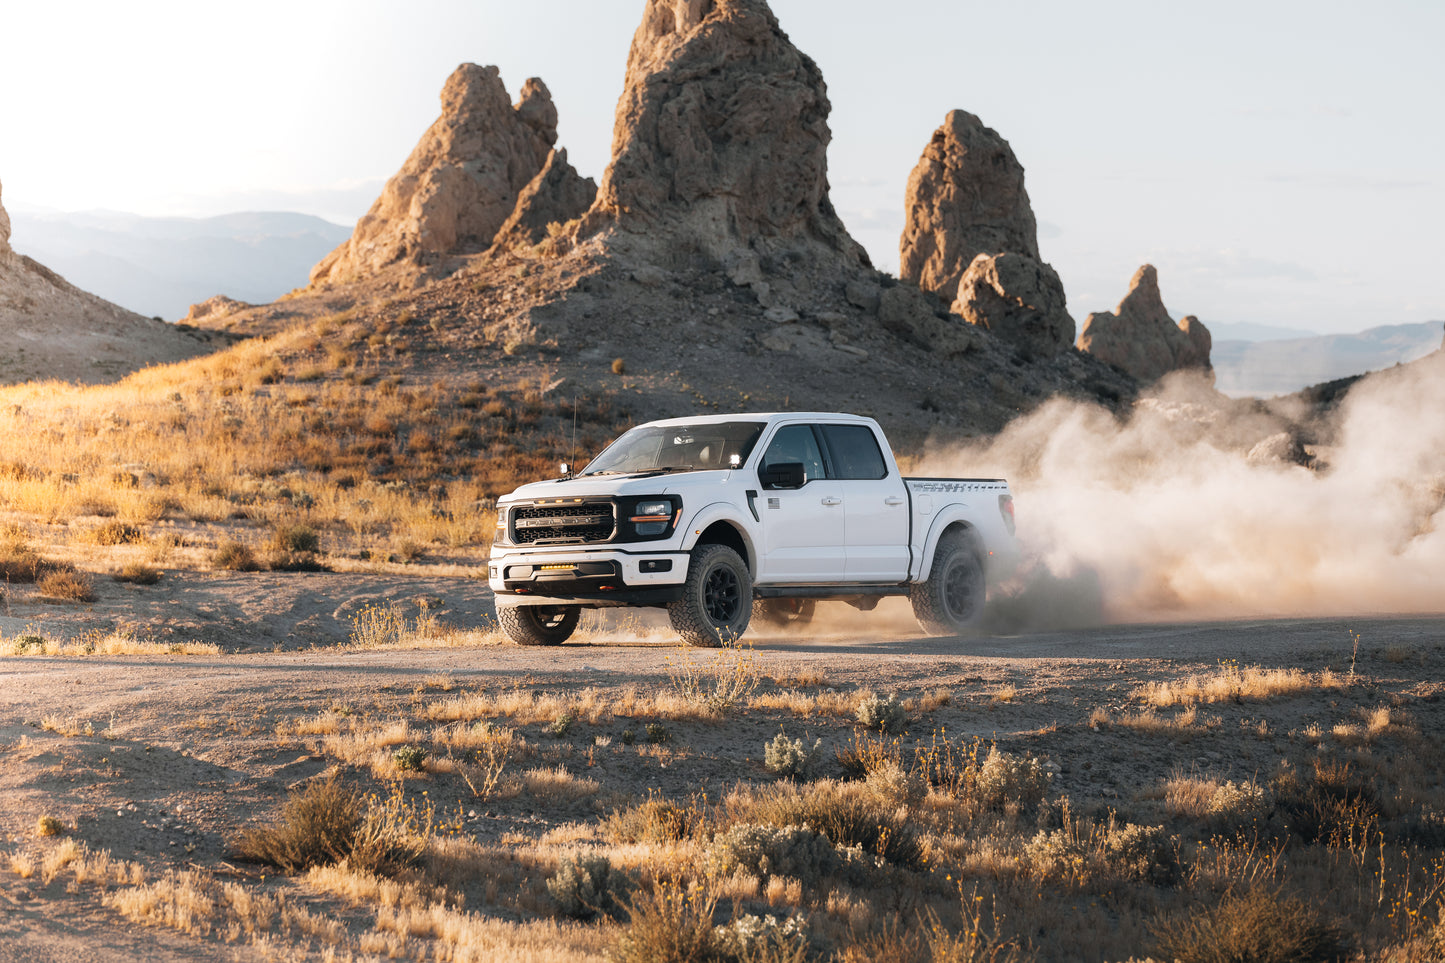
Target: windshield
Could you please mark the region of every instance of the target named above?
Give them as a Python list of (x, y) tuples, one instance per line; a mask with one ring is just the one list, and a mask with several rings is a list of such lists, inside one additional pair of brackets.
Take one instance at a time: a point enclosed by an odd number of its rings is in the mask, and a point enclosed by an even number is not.
[(739, 467), (747, 458), (758, 439), (764, 426), (762, 422), (741, 421), (667, 426), (642, 426), (628, 431), (609, 446), (583, 470), (582, 475), (623, 474), (669, 470), (712, 470)]

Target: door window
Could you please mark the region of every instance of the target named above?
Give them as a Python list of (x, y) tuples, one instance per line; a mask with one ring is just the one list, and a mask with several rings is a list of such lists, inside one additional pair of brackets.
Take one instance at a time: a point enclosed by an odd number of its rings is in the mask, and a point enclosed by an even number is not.
[(759, 471), (766, 472), (773, 465), (791, 463), (803, 464), (805, 483), (825, 477), (824, 462), (811, 425), (790, 425), (780, 428), (764, 454)]
[(821, 429), (825, 438), (832, 464), (834, 478), (857, 480), (875, 480), (887, 477), (887, 467), (873, 431), (867, 425), (823, 425)]

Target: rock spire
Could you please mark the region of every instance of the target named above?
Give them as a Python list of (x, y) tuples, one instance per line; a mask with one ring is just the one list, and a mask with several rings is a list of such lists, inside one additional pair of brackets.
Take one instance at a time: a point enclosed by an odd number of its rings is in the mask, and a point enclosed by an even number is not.
[(1068, 312), (1062, 282), (1051, 266), (1026, 255), (1014, 253), (980, 254), (973, 260), (958, 286), (952, 312), (1010, 342), (1027, 358), (1051, 358), (1074, 345), (1075, 323)]
[(6, 253), (10, 252), (9, 239), (11, 232), (10, 220), (8, 215), (3, 206), (3, 185), (0, 185), (0, 254)]
[(1024, 183), (1024, 170), (1006, 140), (971, 113), (954, 109), (934, 133), (909, 178), (905, 198), (905, 227), (900, 239), (900, 276), (951, 301), (957, 296), (959, 283), (978, 254), (1021, 254), (1040, 261), (1036, 224)]
[(462, 64), (451, 74), (441, 93), (442, 115), (429, 127), (401, 169), (390, 180), (350, 238), (311, 270), (311, 283), (340, 282), (375, 273), (399, 262), (423, 263), (428, 256), (479, 252), (488, 248), (513, 211), (519, 195), (546, 166), (557, 138), (557, 111), (543, 82), (533, 77), (524, 83), (518, 102), (513, 106), (496, 67)]
[(831, 136), (827, 122), (830, 106), (820, 68), (793, 45), (764, 0), (648, 0), (630, 49), (624, 90), (616, 110), (612, 158), (583, 231), (609, 233), (614, 245), (636, 249), (653, 261), (700, 252), (721, 260), (748, 246), (768, 253), (807, 250), (841, 256), (857, 265), (867, 257), (848, 234), (829, 201), (826, 152)]
[(1114, 312), (1091, 313), (1083, 324), (1078, 341), (1078, 348), (1126, 371), (1142, 382), (1151, 382), (1174, 370), (1196, 368), (1213, 374), (1209, 357), (1213, 341), (1206, 327), (1195, 317), (1187, 316), (1177, 323), (1171, 319), (1162, 301), (1155, 266), (1146, 263), (1133, 275), (1129, 290)]

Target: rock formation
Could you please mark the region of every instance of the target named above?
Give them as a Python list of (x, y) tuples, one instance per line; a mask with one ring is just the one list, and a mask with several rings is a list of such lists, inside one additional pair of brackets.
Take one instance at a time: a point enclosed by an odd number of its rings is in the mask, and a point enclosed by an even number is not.
[(1155, 267), (1146, 263), (1133, 276), (1129, 291), (1113, 313), (1099, 312), (1090, 314), (1084, 323), (1078, 339), (1079, 349), (1126, 371), (1142, 382), (1153, 381), (1172, 371), (1187, 368), (1199, 368), (1213, 375), (1209, 359), (1212, 340), (1205, 326), (1195, 317), (1189, 316), (1175, 324), (1162, 302)]
[(979, 254), (1023, 254), (1039, 262), (1036, 224), (1024, 184), (1024, 171), (1006, 140), (967, 111), (953, 110), (935, 132), (909, 178), (905, 195), (906, 223), (900, 241), (900, 276), (952, 302), (961, 279)]
[(1050, 266), (1023, 253), (977, 254), (958, 284), (952, 312), (1010, 342), (1027, 358), (1050, 358), (1074, 345), (1075, 322), (1068, 313), (1063, 285), (1057, 274)]
[(699, 252), (721, 261), (747, 247), (763, 255), (810, 255), (857, 266), (867, 257), (847, 232), (829, 201), (826, 152), (831, 136), (827, 121), (830, 107), (820, 68), (792, 44), (764, 0), (649, 0), (630, 48), (624, 91), (616, 109), (612, 158), (582, 234), (606, 233), (611, 248), (636, 250), (653, 263), (675, 262)]
[(441, 93), (442, 111), (349, 238), (311, 271), (311, 283), (338, 282), (375, 273), (401, 261), (420, 262), (430, 255), (485, 251), (513, 211), (519, 195), (546, 165), (556, 138), (557, 111), (544, 84), (536, 78), (527, 80), (517, 104), (513, 107), (496, 67), (463, 64), (449, 77)]
[(77, 288), (51, 270), (12, 249), (9, 242), (11, 225), (8, 215), (0, 203), (0, 329), (6, 336), (0, 347), (0, 384), (46, 378), (90, 383), (112, 381), (149, 364), (178, 360), (208, 352), (216, 347), (209, 334), (183, 332), (163, 321), (146, 318)]
[(582, 178), (568, 162), (565, 149), (551, 151), (541, 170), (520, 193), (512, 213), (496, 233), (493, 244), (499, 247), (534, 245), (547, 238), (549, 225), (566, 223), (583, 215), (592, 205), (597, 194), (597, 184), (590, 178)]

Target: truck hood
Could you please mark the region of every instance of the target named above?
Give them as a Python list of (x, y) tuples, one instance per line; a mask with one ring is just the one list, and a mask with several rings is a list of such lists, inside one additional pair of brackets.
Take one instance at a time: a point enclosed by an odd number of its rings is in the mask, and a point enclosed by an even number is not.
[(659, 474), (582, 476), (565, 479), (561, 478), (524, 485), (498, 500), (500, 504), (536, 499), (641, 495), (659, 495), (683, 492), (691, 490), (720, 488), (737, 476), (741, 469), (725, 469)]

